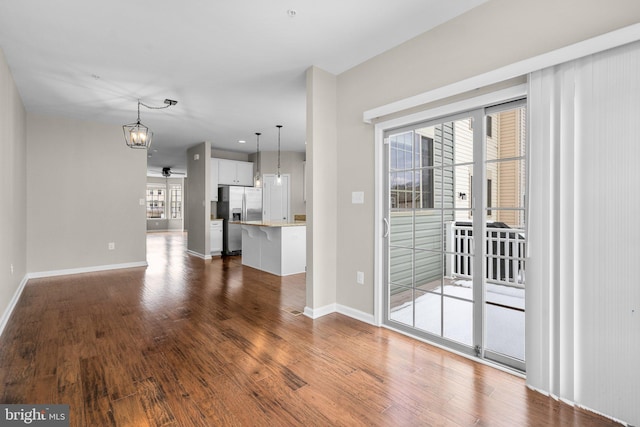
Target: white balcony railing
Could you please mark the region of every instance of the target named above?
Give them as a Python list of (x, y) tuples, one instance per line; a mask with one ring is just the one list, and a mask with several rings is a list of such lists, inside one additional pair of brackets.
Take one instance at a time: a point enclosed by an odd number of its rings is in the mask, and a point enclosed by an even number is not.
[[(524, 230), (515, 228), (495, 228), (487, 224), (486, 231), (486, 273), (485, 277), (488, 282), (520, 288), (524, 288), (525, 280), (525, 256), (526, 242)], [(471, 278), (473, 274), (474, 243), (472, 226), (467, 225), (458, 225), (452, 221), (446, 224), (446, 242), (447, 252), (446, 277), (456, 277)]]

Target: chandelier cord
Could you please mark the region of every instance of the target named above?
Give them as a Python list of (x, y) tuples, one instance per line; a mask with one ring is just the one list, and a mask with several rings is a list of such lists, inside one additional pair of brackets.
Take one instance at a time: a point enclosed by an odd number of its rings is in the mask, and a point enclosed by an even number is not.
[(139, 107), (138, 105), (138, 110), (140, 105), (141, 105), (149, 109), (164, 109), (169, 107), (173, 105), (169, 104), (168, 104), (164, 106), (158, 107), (150, 106), (139, 101), (138, 100)]

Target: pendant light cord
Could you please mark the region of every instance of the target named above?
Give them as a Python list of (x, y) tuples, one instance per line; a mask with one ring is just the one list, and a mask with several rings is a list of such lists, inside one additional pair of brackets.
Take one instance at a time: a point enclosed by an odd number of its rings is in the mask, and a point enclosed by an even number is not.
[(261, 133), (257, 132), (256, 131), (257, 141), (257, 147), (256, 156), (257, 166), (256, 175), (259, 175), (260, 173), (260, 155), (259, 144), (259, 140)]
[(280, 125), (275, 126), (278, 128), (278, 162), (277, 167), (278, 173), (278, 177), (280, 177), (280, 171), (281, 163), (280, 159), (281, 153), (280, 155), (281, 138), (280, 133), (281, 135), (281, 128), (284, 126)]

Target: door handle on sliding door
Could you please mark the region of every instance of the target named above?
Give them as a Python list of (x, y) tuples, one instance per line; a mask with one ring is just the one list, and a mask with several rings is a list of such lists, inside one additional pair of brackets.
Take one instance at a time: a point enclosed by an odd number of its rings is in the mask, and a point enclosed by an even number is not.
[(383, 218), (384, 224), (385, 225), (383, 238), (387, 238), (389, 235), (389, 223), (387, 219), (388, 218)]

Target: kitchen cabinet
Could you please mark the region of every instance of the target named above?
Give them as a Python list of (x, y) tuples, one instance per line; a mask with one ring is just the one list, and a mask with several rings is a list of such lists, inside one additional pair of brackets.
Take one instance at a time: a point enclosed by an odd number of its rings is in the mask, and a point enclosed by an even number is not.
[(210, 229), (210, 254), (216, 256), (221, 255), (223, 247), (223, 220), (211, 220)]
[(213, 157), (210, 162), (211, 167), (210, 168), (210, 197), (211, 201), (218, 201), (218, 195), (219, 173), (219, 159)]
[(223, 159), (218, 159), (218, 185), (253, 186), (253, 162), (246, 162)]

